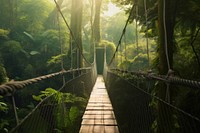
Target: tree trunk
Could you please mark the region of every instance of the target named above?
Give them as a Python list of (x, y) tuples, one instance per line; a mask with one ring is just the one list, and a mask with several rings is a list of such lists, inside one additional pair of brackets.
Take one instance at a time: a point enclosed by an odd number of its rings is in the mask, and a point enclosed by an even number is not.
[[(159, 64), (158, 68), (159, 70), (159, 74), (163, 75), (167, 75), (169, 69), (172, 69), (173, 65), (173, 55), (174, 39), (173, 37), (174, 33), (175, 17), (176, 17), (175, 13), (176, 9), (176, 1), (172, 0), (165, 0), (166, 1), (165, 5), (165, 15), (163, 15), (164, 4), (164, 0), (159, 0), (158, 1), (158, 19), (159, 37), (159, 41), (158, 39), (159, 45)], [(158, 102), (158, 133), (171, 133), (173, 129), (172, 111), (170, 107), (168, 106), (167, 106), (161, 102)], [(160, 82), (157, 87), (158, 91), (158, 94), (159, 98), (168, 102), (171, 103), (172, 99), (172, 89), (170, 86), (167, 90), (167, 85), (164, 83), (162, 83)], [(168, 56), (169, 60), (170, 68), (168, 67), (165, 44), (166, 35), (165, 37), (164, 23), (163, 18), (165, 17), (167, 41)]]
[(93, 26), (93, 32), (94, 36), (95, 46), (98, 46), (101, 38), (100, 31), (100, 15), (101, 11), (100, 13), (101, 9), (101, 6), (102, 0), (95, 0), (95, 16)]
[[(57, 18), (57, 9), (58, 11), (57, 7), (55, 7), (52, 12), (51, 12), (46, 20), (45, 24), (45, 28), (48, 29), (57, 29), (57, 21), (58, 23)], [(61, 6), (64, 0), (57, 0), (57, 4), (59, 5), (60, 9), (62, 9), (62, 6)]]
[(14, 4), (18, 1), (15, 0), (1, 0), (0, 5), (0, 28), (7, 29), (12, 29), (14, 27), (17, 11), (16, 9), (18, 8), (16, 6), (18, 5)]
[[(190, 40), (190, 45), (192, 48), (194, 54), (196, 58), (198, 65), (198, 66), (199, 70), (198, 68), (199, 72), (200, 72), (200, 59), (198, 55), (198, 52), (195, 50), (194, 43), (197, 38), (200, 31), (200, 28), (198, 28), (198, 30), (195, 25), (195, 27), (193, 31), (191, 28), (191, 40), (190, 38), (191, 42)], [(196, 32), (196, 28), (197, 30)]]
[(71, 17), (71, 26), (70, 26), (74, 36), (74, 38), (71, 37), (72, 45), (72, 49), (73, 53), (72, 54), (73, 58), (72, 65), (73, 68), (78, 68), (82, 67), (82, 58), (81, 54), (82, 50), (82, 13), (83, 5), (82, 1), (78, 0), (72, 0)]
[(13, 9), (13, 1), (12, 0), (8, 0), (9, 10), (9, 27), (10, 29), (13, 25), (14, 12)]
[(90, 56), (90, 60), (91, 62), (94, 61), (94, 56), (91, 55), (94, 55), (94, 32), (93, 27), (94, 29), (93, 24), (94, 10), (94, 0), (89, 0), (91, 1), (90, 5), (91, 3), (91, 10), (90, 8), (91, 14), (90, 19), (91, 31), (90, 46), (90, 52), (89, 50)]

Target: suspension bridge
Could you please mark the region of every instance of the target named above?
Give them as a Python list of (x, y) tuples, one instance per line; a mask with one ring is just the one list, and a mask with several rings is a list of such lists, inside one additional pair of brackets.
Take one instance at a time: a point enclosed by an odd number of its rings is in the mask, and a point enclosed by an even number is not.
[[(180, 88), (195, 91), (200, 89), (200, 82), (191, 80), (184, 79), (174, 76), (170, 68), (168, 75), (160, 75), (150, 71), (146, 72), (140, 71), (130, 71), (117, 68), (116, 65), (117, 60), (116, 55), (121, 44), (121, 40), (125, 34), (126, 28), (131, 15), (130, 14), (125, 26), (116, 49), (109, 64), (106, 60), (106, 48), (96, 48), (94, 54), (94, 62), (91, 64), (87, 61), (82, 52), (81, 55), (84, 60), (86, 65), (81, 68), (71, 69), (67, 70), (63, 69), (61, 71), (46, 75), (21, 81), (13, 81), (0, 85), (0, 95), (7, 97), (11, 97), (12, 106), (12, 111), (14, 112), (16, 124), (11, 127), (10, 133), (40, 133), (38, 132), (58, 133), (73, 132), (74, 130), (67, 127), (69, 123), (66, 119), (67, 116), (72, 121), (71, 115), (67, 113), (71, 108), (71, 99), (80, 100), (75, 98), (68, 93), (69, 92), (78, 96), (84, 96), (88, 97), (87, 101), (87, 105), (82, 113), (82, 118), (78, 126), (80, 133), (130, 133), (151, 133), (155, 132), (162, 133), (200, 133), (200, 120), (196, 112), (190, 112), (181, 107), (178, 107), (176, 101), (171, 101), (170, 88), (173, 85), (173, 89)], [(55, 77), (63, 81), (63, 83), (56, 93), (52, 93), (48, 96), (42, 99), (23, 119), (19, 119), (15, 99), (15, 94), (29, 86), (36, 83), (38, 84), (44, 82), (53, 82)], [(161, 83), (167, 88), (160, 88), (165, 92), (164, 98), (159, 96), (154, 90), (157, 81)], [(66, 81), (66, 77), (71, 77), (70, 80)]]
[[(195, 90), (200, 88), (200, 82), (188, 80), (170, 76), (160, 75), (150, 72), (135, 72), (111, 68), (107, 67), (106, 62), (104, 57), (103, 60), (96, 57), (96, 62), (99, 61), (106, 66), (101, 68), (95, 67), (97, 63), (93, 64), (89, 67), (74, 69), (66, 71), (62, 71), (22, 81), (13, 81), (0, 85), (0, 94), (4, 96), (8, 96), (12, 97), (13, 109), (15, 116), (17, 125), (10, 131), (12, 133), (19, 132), (23, 133), (28, 132), (67, 132), (66, 130), (58, 127), (58, 123), (62, 121), (64, 124), (65, 109), (68, 105), (64, 101), (59, 103), (55, 101), (55, 93), (45, 98), (23, 119), (19, 120), (16, 109), (14, 97), (16, 92), (17, 92), (29, 85), (53, 78), (58, 77), (62, 78), (63, 76), (76, 75), (72, 79), (66, 82), (59, 90), (60, 92), (85, 93), (90, 96), (87, 106), (83, 114), (79, 133), (97, 132), (101, 133), (133, 132), (146, 132), (144, 133), (157, 132), (153, 130), (169, 133), (170, 132), (191, 132), (196, 133), (200, 131), (200, 122), (199, 118), (177, 107), (165, 99), (162, 99), (152, 93), (155, 83), (155, 81), (159, 81), (176, 86), (187, 86), (187, 87)], [(158, 103), (162, 107), (160, 108), (161, 112), (155, 109)], [(57, 114), (60, 119), (59, 122), (54, 114)], [(106, 55), (103, 48), (99, 51)], [(128, 77), (133, 77), (132, 79), (128, 79)], [(158, 115), (160, 116), (158, 121)], [(65, 99), (64, 97), (60, 99)]]

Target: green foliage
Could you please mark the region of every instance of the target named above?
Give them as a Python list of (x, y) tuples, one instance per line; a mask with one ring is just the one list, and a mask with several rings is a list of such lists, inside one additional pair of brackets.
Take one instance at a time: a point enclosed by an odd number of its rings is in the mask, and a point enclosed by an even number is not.
[(38, 50), (44, 53), (47, 53), (51, 55), (55, 55), (58, 54), (58, 50), (60, 53), (60, 49), (59, 40), (58, 31), (54, 30), (48, 30), (44, 31), (41, 35), (37, 36), (36, 40), (37, 38), (37, 41), (36, 42), (40, 44), (39, 47), (39, 49)]
[[(122, 46), (123, 51), (117, 52), (119, 53), (117, 57), (118, 63), (118, 67), (121, 68), (131, 70), (137, 71), (138, 70), (142, 70), (151, 69), (149, 68), (148, 67), (148, 62), (147, 55), (146, 44), (145, 39), (140, 39), (139, 41), (138, 50), (136, 44), (130, 44), (126, 45), (126, 51), (123, 43)], [(155, 57), (155, 44), (154, 40), (150, 39), (149, 40), (149, 44), (150, 44), (149, 49), (150, 59), (150, 63)]]
[(69, 47), (69, 46), (65, 45), (69, 42), (66, 40), (70, 39), (67, 37), (69, 37), (67, 32), (63, 31), (61, 31), (60, 36), (59, 38), (59, 31), (57, 30), (48, 29), (50, 30), (45, 30), (42, 34), (35, 37), (36, 43), (35, 45), (36, 49), (34, 49), (42, 54), (43, 55), (44, 53), (46, 58), (47, 56), (47, 59), (52, 58), (50, 57), (55, 56), (59, 54), (60, 54), (61, 46), (62, 43), (62, 49), (63, 51), (67, 51)]
[(38, 33), (42, 30), (44, 30), (44, 26), (43, 24), (47, 18), (49, 13), (52, 9), (53, 8), (49, 1), (45, 0), (34, 0), (36, 1), (28, 0), (21, 0), (19, 3), (19, 9), (17, 23), (17, 27), (19, 27), (21, 29), (26, 29), (27, 32), (31, 34), (33, 33), (34, 34)]
[[(116, 44), (118, 44), (119, 39), (121, 35), (123, 28), (127, 19), (127, 14), (126, 16), (124, 12), (120, 12), (115, 15), (110, 17), (103, 17), (102, 20), (102, 26), (101, 24), (102, 30), (102, 38), (105, 40), (109, 40), (107, 41), (114, 42)], [(128, 25), (126, 31), (126, 35), (125, 33), (126, 39), (124, 40), (128, 43), (132, 43), (135, 42), (135, 22), (134, 24)], [(140, 33), (139, 35), (139, 39), (141, 37)], [(115, 23), (116, 22), (118, 23)]]
[(53, 100), (51, 100), (51, 105), (52, 103), (56, 105), (56, 107), (54, 110), (53, 116), (54, 116), (56, 122), (57, 128), (56, 130), (59, 132), (65, 131), (70, 132), (70, 131), (72, 132), (76, 130), (74, 129), (78, 127), (77, 126), (76, 124), (79, 117), (80, 119), (81, 114), (80, 113), (82, 106), (82, 105), (86, 104), (86, 100), (84, 98), (80, 97), (78, 97), (70, 93), (65, 93), (55, 90), (51, 88), (48, 88), (44, 90), (46, 91), (41, 91), (41, 94), (37, 96), (33, 95), (33, 99), (37, 101), (41, 101), (45, 98), (48, 97)]
[(0, 43), (2, 39), (3, 40), (8, 40), (9, 39), (8, 34), (9, 36), (10, 31), (2, 29), (0, 29)]
[(30, 55), (36, 55), (41, 53), (37, 51), (36, 51), (32, 51), (31, 50)]
[(67, 56), (66, 54), (59, 54), (61, 55), (54, 56), (53, 55), (49, 61), (48, 59), (47, 65), (55, 65), (56, 63), (56, 65), (60, 64), (63, 58)]
[(7, 74), (9, 78), (13, 78), (20, 77), (24, 68), (23, 67), (26, 62), (27, 56), (27, 52), (22, 48), (21, 44), (17, 41), (11, 40), (7, 40), (9, 41), (6, 41), (1, 45), (0, 50), (2, 59), (2, 63), (3, 65), (6, 69)]
[(51, 88), (47, 88), (47, 89), (44, 90), (46, 91), (41, 91), (41, 94), (37, 96), (33, 95), (33, 99), (37, 101), (41, 101), (45, 98), (51, 96), (53, 96), (55, 100), (59, 103), (61, 102), (61, 95), (63, 95), (59, 92)]
[(30, 34), (24, 31), (23, 33), (30, 39), (33, 41), (35, 41), (34, 37)]
[[(51, 1), (47, 0), (13, 0), (9, 1), (5, 0), (1, 0), (0, 5), (0, 17), (1, 15), (0, 24), (0, 84), (8, 81), (8, 76), (10, 79), (21, 80), (31, 78), (41, 75), (49, 73), (52, 71), (57, 71), (53, 68), (60, 62), (60, 59), (65, 56), (60, 54), (60, 45), (62, 44), (63, 50), (66, 54), (69, 46), (69, 33), (66, 29), (66, 24), (62, 21), (60, 21), (61, 31), (59, 34), (59, 28), (57, 22), (57, 14), (55, 14), (53, 24), (54, 24), (53, 29), (47, 28), (49, 26), (45, 25), (51, 11), (55, 8), (55, 4)], [(33, 92), (26, 88), (18, 93), (20, 95), (16, 95), (16, 101), (18, 105), (18, 113), (20, 118), (24, 117), (31, 109), (26, 107), (32, 102), (33, 102), (30, 96)], [(59, 103), (62, 101), (60, 98), (65, 96), (65, 103), (71, 104), (75, 104), (80, 101), (84, 101), (84, 99), (70, 94), (66, 94), (58, 93), (50, 89), (47, 89), (47, 92), (43, 92), (40, 96), (32, 96), (38, 100), (41, 100), (48, 96), (52, 94), (55, 101)], [(6, 116), (4, 117), (8, 120), (0, 120), (0, 132), (3, 132), (3, 127), (5, 127), (7, 122), (11, 128), (14, 124), (14, 120), (12, 120)], [(38, 92), (39, 88), (44, 86), (46, 87), (49, 82), (38, 85), (39, 84), (33, 85), (34, 92)], [(2, 102), (0, 102), (0, 107), (2, 111), (1, 114), (8, 110), (6, 110), (7, 106)], [(51, 66), (47, 69), (47, 63), (49, 59)], [(14, 112), (10, 112), (10, 116), (14, 116)], [(58, 85), (57, 79), (55, 79), (55, 87), (57, 83)], [(60, 55), (57, 58), (56, 55)], [(39, 117), (39, 112), (37, 117)]]
[(0, 111), (2, 111), (6, 112), (8, 109), (7, 104), (3, 102), (0, 102)]
[(8, 82), (8, 79), (5, 68), (0, 64), (0, 84), (7, 82)]
[(69, 118), (72, 124), (73, 123), (74, 123), (79, 115), (80, 115), (80, 111), (78, 107), (74, 106), (73, 105), (70, 109), (69, 114)]
[(7, 128), (4, 127), (9, 126), (9, 124), (8, 120), (1, 119), (0, 122), (0, 131), (4, 132), (8, 132)]
[(67, 127), (70, 132), (74, 132), (76, 130), (74, 128), (76, 127), (73, 125), (77, 123), (77, 118), (81, 116), (80, 111), (80, 109), (76, 106), (72, 106), (69, 111), (68, 118), (68, 123)]
[[(0, 94), (0, 111), (1, 115), (3, 111), (3, 113), (7, 113), (8, 109), (8, 105), (1, 100), (3, 98)], [(9, 124), (8, 120), (2, 119), (1, 117), (0, 122), (0, 131), (6, 131), (7, 129), (6, 128)]]
[(142, 53), (138, 54), (134, 59), (133, 57), (132, 63), (133, 61), (133, 65), (132, 68), (133, 66), (132, 70), (138, 70), (138, 68), (141, 69), (145, 70), (144, 69), (144, 68), (148, 68), (148, 64), (147, 55), (145, 54), (140, 54)]
[(0, 49), (0, 50), (6, 54), (12, 53), (13, 54), (18, 54), (18, 53), (23, 51), (21, 44), (19, 42), (12, 40), (8, 41), (6, 41), (2, 46)]
[(33, 95), (33, 99), (37, 101), (42, 101), (44, 98), (52, 96), (55, 101), (59, 104), (63, 103), (61, 102), (68, 103), (83, 102), (85, 102), (85, 99), (81, 97), (77, 97), (74, 95), (70, 93), (63, 93), (54, 89), (50, 88), (46, 88), (48, 89), (45, 89), (45, 91), (41, 91), (41, 94), (37, 96), (35, 95)]
[[(0, 101), (0, 111), (6, 112), (8, 109), (8, 107), (6, 103)], [(0, 100), (1, 99), (4, 97), (0, 96)]]
[[(185, 28), (185, 30), (184, 31), (180, 31), (183, 29), (177, 29), (177, 39), (176, 37), (177, 44), (177, 48), (174, 55), (174, 69), (183, 77), (185, 77), (191, 79), (199, 79), (200, 69), (199, 69), (200, 67), (197, 61), (196, 55), (195, 54), (191, 45), (191, 39), (193, 39), (195, 33), (196, 35), (197, 28), (194, 29), (194, 31), (190, 28)], [(198, 57), (200, 57), (199, 51), (200, 51), (199, 45), (200, 39), (200, 35), (197, 35), (196, 37), (193, 45)], [(184, 71), (187, 70), (189, 71)]]

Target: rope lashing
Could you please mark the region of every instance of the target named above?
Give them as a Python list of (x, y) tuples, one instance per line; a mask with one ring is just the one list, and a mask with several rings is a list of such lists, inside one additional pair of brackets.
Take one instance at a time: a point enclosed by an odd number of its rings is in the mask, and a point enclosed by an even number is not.
[[(165, 99), (169, 104), (171, 102), (170, 98), (171, 100), (170, 95), (170, 83), (168, 82), (166, 82), (166, 86), (167, 86), (166, 90), (166, 94)], [(168, 78), (174, 76), (174, 71), (170, 69), (169, 68), (166, 78)]]

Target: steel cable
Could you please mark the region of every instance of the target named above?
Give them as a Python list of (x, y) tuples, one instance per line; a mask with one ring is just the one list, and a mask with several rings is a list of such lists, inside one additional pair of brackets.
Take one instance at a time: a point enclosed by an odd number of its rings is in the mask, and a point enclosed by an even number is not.
[(118, 44), (114, 53), (109, 63), (108, 64), (109, 67), (112, 63), (115, 57), (117, 52), (118, 52), (119, 47), (121, 44), (122, 39), (126, 31), (127, 26), (131, 17), (135, 7), (135, 5), (134, 3), (131, 9), (127, 20), (123, 29), (122, 33), (118, 42)]
[(69, 25), (62, 12), (57, 2), (55, 1), (57, 0), (54, 0), (55, 3), (57, 8), (63, 19), (68, 29), (69, 30), (72, 37), (79, 50), (81, 51), (81, 53), (80, 51), (81, 55), (86, 62), (86, 64), (87, 62), (90, 66), (91, 64), (85, 57), (81, 49), (81, 48), (80, 44), (78, 44), (74, 35)]

